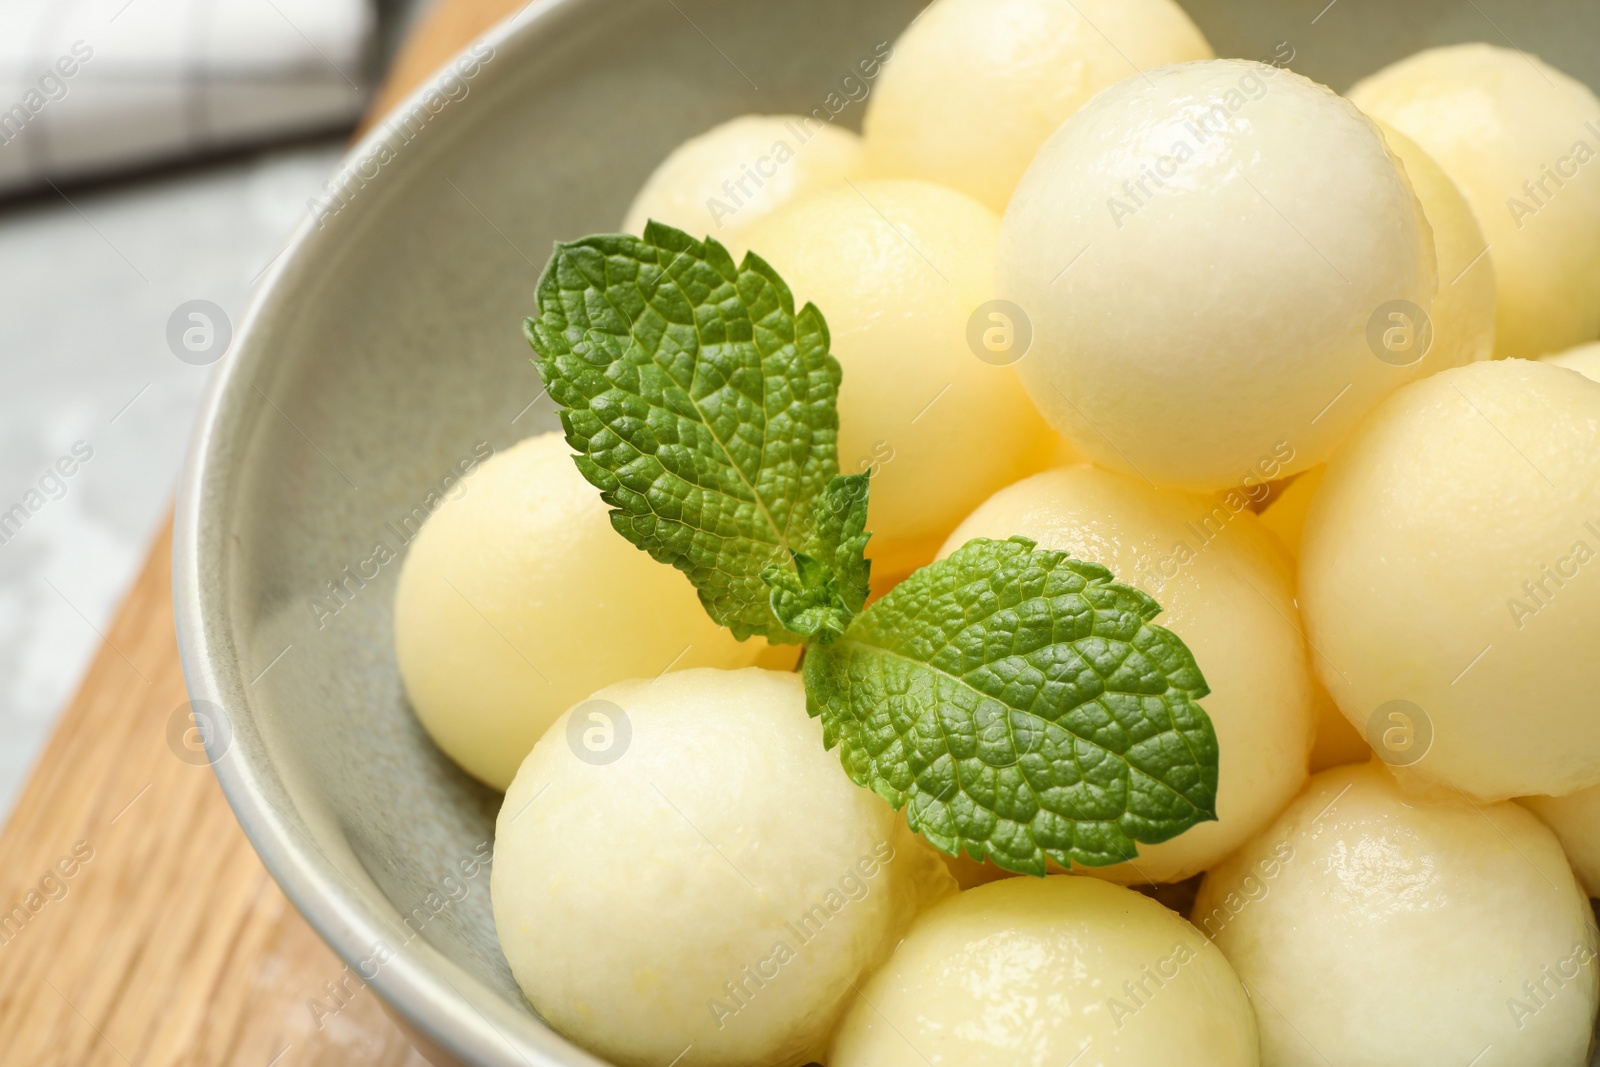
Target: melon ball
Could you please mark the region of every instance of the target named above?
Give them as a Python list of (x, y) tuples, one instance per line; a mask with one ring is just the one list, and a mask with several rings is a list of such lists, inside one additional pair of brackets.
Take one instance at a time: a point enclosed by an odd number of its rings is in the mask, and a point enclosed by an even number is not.
[(1533, 357), (1600, 337), (1600, 180), (1588, 172), (1600, 151), (1600, 100), (1588, 87), (1526, 53), (1479, 43), (1429, 49), (1400, 61), (1358, 83), (1347, 95), (1361, 109), (1414, 139), (1450, 176), (1470, 203), (1483, 230), (1498, 277), (1498, 356)]
[(1214, 56), (1208, 42), (1181, 8), (1169, 0), (934, 0), (900, 38), (869, 103), (864, 123), (867, 160), (873, 176), (919, 178), (955, 188), (1002, 212), (1034, 154), (1061, 122), (1109, 85), (1153, 67)]
[(880, 573), (899, 573), (926, 562), (951, 529), (992, 492), (1039, 466), (1039, 453), (1049, 448), (1048, 434), (1002, 351), (991, 351), (985, 337), (1026, 350), (1027, 341), (1004, 309), (991, 306), (998, 219), (986, 207), (959, 193), (920, 181), (867, 182), (808, 198), (778, 211), (748, 231), (748, 245), (780, 273), (800, 301), (812, 301), (823, 311), (843, 373), (839, 404), (839, 461), (844, 472), (871, 470), (868, 552)]
[(1562, 797), (1533, 796), (1520, 799), (1522, 803), (1556, 834), (1582, 886), (1590, 897), (1600, 896), (1600, 787), (1593, 787)]
[(862, 974), (885, 957), (921, 907), (954, 890), (953, 880), (883, 800), (849, 781), (836, 754), (824, 750), (821, 722), (809, 717), (799, 675), (748, 668), (737, 671), (696, 669), (604, 687), (552, 725), (523, 763), (499, 813), (491, 891), (496, 927), (506, 959), (529, 1001), (554, 1028), (620, 1067), (663, 1067), (693, 1048), (689, 1062), (710, 1067), (793, 1066), (818, 1056)]
[(1386, 759), (1492, 801), (1535, 793), (1558, 795), (1600, 783), (1600, 717), (1593, 714), (1600, 669), (1593, 642), (1600, 625), (1600, 549), (1600, 385), (1572, 372), (1540, 363), (1512, 360), (1471, 364), (1410, 385), (1381, 406), (1334, 456), (1307, 519), (1300, 564), (1300, 599), (1318, 672), (1347, 719), (1371, 739), (1398, 710), (1417, 733)]
[(1012, 878), (965, 891), (920, 915), (894, 954), (863, 989), (837, 1033), (828, 1062), (833, 1067), (926, 1067), (930, 1064), (981, 1067), (1084, 1064), (1096, 1067), (1143, 1067), (1180, 1063), (1194, 1067), (1254, 1067), (1258, 1064), (1256, 1019), (1239, 981), (1220, 952), (1181, 917), (1138, 892), (1087, 878), (1055, 875), (1046, 879)]
[(1242, 493), (1221, 501), (1158, 488), (1114, 473), (1082, 465), (1042, 473), (1000, 491), (963, 522), (941, 549), (945, 556), (975, 536), (1000, 539), (1020, 534), (1047, 548), (1108, 567), (1121, 582), (1143, 589), (1165, 609), (1155, 621), (1180, 637), (1191, 651), (1212, 693), (1200, 702), (1214, 725), (1220, 752), (1217, 821), (1198, 824), (1166, 843), (1139, 845), (1139, 859), (1089, 872), (1123, 883), (1181, 881), (1207, 868), (1259, 831), (1304, 784), (1313, 734), (1311, 674), (1298, 624), (1291, 573), (1276, 544), (1245, 505)]
[[(1429, 312), (1430, 341), (1410, 368), (1409, 381), (1449, 368), (1493, 357), (1495, 345), (1495, 314), (1498, 286), (1492, 255), (1485, 254), (1489, 245), (1470, 205), (1450, 177), (1413, 139), (1379, 121), (1390, 151), (1401, 161), (1433, 232), (1439, 289)], [(1390, 336), (1399, 348), (1396, 359), (1411, 358), (1404, 346), (1411, 340), (1408, 325), (1400, 319), (1390, 321), (1401, 328)]]
[(1257, 1006), (1263, 1062), (1278, 1067), (1575, 1067), (1586, 1062), (1600, 986), (1594, 918), (1553, 834), (1516, 804), (1474, 805), (1452, 789), (1428, 796), (1404, 795), (1383, 765), (1375, 762), (1320, 773), (1270, 828), (1205, 877), (1192, 916), (1232, 964)]
[(1554, 355), (1543, 357), (1542, 362), (1576, 371), (1591, 380), (1600, 381), (1600, 341), (1575, 347)]
[(1034, 351), (1017, 366), (1029, 394), (1050, 424), (1099, 465), (1193, 491), (1229, 488), (1285, 450), (1296, 457), (1280, 476), (1315, 466), (1377, 401), (1416, 373), (1407, 356), (1380, 346), (1395, 314), (1417, 323), (1432, 305), (1437, 284), (1432, 233), (1410, 184), (1374, 124), (1344, 99), (1292, 72), (1244, 60), (1181, 64), (1125, 80), (1102, 92), (1061, 126), (1030, 165), (1004, 217), (997, 266), (1000, 292), (1031, 317)]
[(622, 225), (623, 232), (641, 234), (651, 218), (684, 231), (697, 238), (710, 235), (742, 256), (742, 237), (751, 225), (785, 204), (810, 193), (860, 178), (864, 166), (861, 138), (852, 131), (824, 123), (809, 115), (744, 115), (724, 123), (680, 145), (653, 172), (635, 198)]
[(583, 480), (560, 433), (532, 437), (489, 459), (470, 479), (463, 494), (442, 504), (425, 522), (404, 559), (396, 593), (394, 626), (397, 662), (412, 708), (435, 743), (468, 773), (496, 789), (505, 790), (528, 751), (558, 715), (599, 687), (630, 677), (653, 677), (671, 668), (747, 666), (760, 652), (759, 642), (740, 643), (708, 617), (689, 581), (679, 572), (652, 559), (613, 531), (598, 490)]

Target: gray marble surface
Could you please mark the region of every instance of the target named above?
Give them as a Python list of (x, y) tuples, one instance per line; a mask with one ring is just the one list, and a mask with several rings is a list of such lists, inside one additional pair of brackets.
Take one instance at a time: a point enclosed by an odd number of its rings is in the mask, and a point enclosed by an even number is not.
[[(65, 702), (75, 690), (169, 505), (210, 368), (177, 359), (167, 341), (168, 320), (179, 305), (197, 298), (213, 302), (237, 323), (264, 271), (308, 211), (307, 204), (344, 149), (340, 138), (275, 148), (157, 174), (0, 202), (0, 822), (4, 819)], [(381, 6), (379, 66), (424, 0), (390, 0)], [(145, 684), (132, 668), (127, 684)]]

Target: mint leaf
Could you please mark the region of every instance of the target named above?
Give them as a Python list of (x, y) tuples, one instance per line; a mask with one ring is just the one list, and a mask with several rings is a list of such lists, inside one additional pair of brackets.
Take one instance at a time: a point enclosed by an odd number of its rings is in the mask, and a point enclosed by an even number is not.
[(849, 612), (852, 618), (862, 611), (870, 591), (870, 561), (863, 556), (871, 534), (865, 529), (868, 513), (870, 474), (863, 472), (833, 478), (819, 499), (814, 512), (815, 527), (807, 541), (810, 552), (822, 560), (836, 577), (840, 606)]
[(861, 612), (869, 592), (870, 562), (863, 557), (870, 535), (865, 529), (868, 506), (868, 473), (835, 477), (817, 501), (812, 512), (814, 528), (803, 541), (808, 551), (793, 553), (794, 569), (787, 570), (774, 563), (763, 570), (762, 577), (772, 588), (770, 603), (774, 614), (791, 633), (828, 643), (844, 633), (853, 618)]
[(1104, 866), (1138, 856), (1135, 842), (1163, 842), (1200, 822), (1214, 819), (1219, 752), (1212, 724), (1196, 701), (1210, 692), (1189, 651), (1174, 634), (1149, 622), (1162, 610), (1152, 597), (1114, 581), (1110, 571), (1016, 537), (1007, 541), (973, 540), (949, 558), (919, 570), (857, 618), (837, 641), (809, 649), (804, 666), (809, 710), (824, 721), (826, 745), (837, 746), (851, 778), (907, 811), (912, 828), (946, 852), (990, 859), (1006, 870), (1043, 876), (1047, 861)]
[(722, 245), (652, 222), (641, 239), (625, 235), (593, 236), (557, 247), (538, 285), (539, 315), (524, 324), (539, 373), (556, 403), (579, 469), (610, 505), (612, 524), (627, 540), (690, 577), (711, 617), (743, 639), (756, 634), (787, 644), (799, 640), (774, 616), (763, 572), (774, 567), (801, 580), (794, 551), (806, 551), (811, 508), (837, 472), (837, 394), (841, 376), (822, 314), (810, 303), (796, 314), (792, 293), (772, 267), (751, 253), (737, 266)]

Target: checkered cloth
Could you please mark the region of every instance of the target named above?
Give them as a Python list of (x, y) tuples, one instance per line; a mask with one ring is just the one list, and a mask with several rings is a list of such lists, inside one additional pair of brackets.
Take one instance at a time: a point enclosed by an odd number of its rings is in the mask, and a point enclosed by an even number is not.
[(367, 54), (373, 19), (370, 0), (0, 0), (0, 195), (62, 179), (76, 179), (276, 137), (339, 127), (351, 123), (365, 101)]

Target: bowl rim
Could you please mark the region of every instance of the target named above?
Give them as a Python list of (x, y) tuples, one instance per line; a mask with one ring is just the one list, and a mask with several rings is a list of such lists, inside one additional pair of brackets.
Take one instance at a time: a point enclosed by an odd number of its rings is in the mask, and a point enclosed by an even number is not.
[[(302, 916), (343, 962), (355, 968), (396, 936), (397, 920), (386, 919), (297, 824), (270, 801), (261, 783), (280, 780), (265, 742), (232, 728), (233, 719), (253, 717), (240, 665), (231, 642), (226, 588), (202, 578), (223, 568), (226, 538), (219, 533), (220, 519), (239, 483), (221, 456), (237, 428), (225, 415), (231, 400), (251, 387), (248, 370), (263, 366), (273, 355), (268, 342), (258, 340), (264, 321), (294, 311), (289, 297), (301, 279), (334, 250), (346, 230), (384, 198), (378, 195), (353, 200), (343, 225), (320, 226), (308, 211), (249, 302), (231, 348), (218, 364), (203, 397), (182, 472), (175, 505), (172, 553), (172, 594), (180, 662), (189, 698), (215, 704), (222, 728), (206, 732), (207, 758), (233, 813), (264, 866)], [(407, 1035), (476, 1067), (607, 1067), (603, 1062), (505, 1002), (504, 998), (421, 937), (402, 945), (365, 983), (398, 1018)], [(388, 137), (387, 117), (422, 106), (430, 93), (448, 93), (454, 62), (472, 48), (487, 45), (508, 58), (528, 56), (562, 24), (606, 0), (531, 0), (446, 61), (349, 147), (327, 181), (341, 188)], [(381, 173), (367, 185), (394, 182), (394, 175)], [(452, 121), (441, 113), (433, 122)]]

